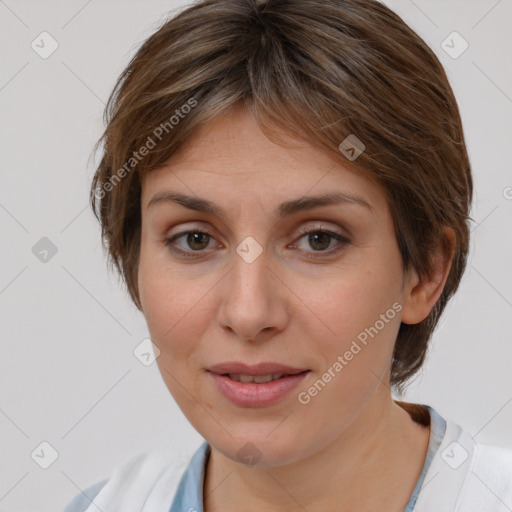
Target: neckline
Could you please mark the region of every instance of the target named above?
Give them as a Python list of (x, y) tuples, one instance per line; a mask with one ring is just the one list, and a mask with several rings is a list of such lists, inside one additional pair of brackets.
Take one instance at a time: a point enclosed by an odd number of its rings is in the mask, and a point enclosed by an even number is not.
[(426, 455), (422, 471), (417, 481), (410, 498), (403, 512), (413, 512), (418, 497), (424, 485), (424, 481), (436, 453), (444, 437), (446, 430), (446, 421), (430, 406), (422, 404), (416, 404), (420, 405), (427, 410), (430, 418), (430, 426), (429, 441)]
[[(410, 404), (420, 406), (424, 411), (428, 412), (430, 428), (429, 441), (426, 455), (422, 470), (407, 504), (402, 512), (413, 512), (418, 497), (423, 487), (426, 476), (436, 453), (444, 437), (446, 430), (446, 421), (431, 406), (424, 404)], [(194, 456), (190, 464), (191, 473), (189, 478), (194, 481), (198, 482), (199, 487), (197, 512), (204, 512), (204, 482), (207, 466), (211, 452), (211, 447), (205, 440)], [(413, 420), (425, 427), (424, 421), (425, 415), (422, 419), (408, 411)], [(186, 474), (190, 473), (187, 470)]]

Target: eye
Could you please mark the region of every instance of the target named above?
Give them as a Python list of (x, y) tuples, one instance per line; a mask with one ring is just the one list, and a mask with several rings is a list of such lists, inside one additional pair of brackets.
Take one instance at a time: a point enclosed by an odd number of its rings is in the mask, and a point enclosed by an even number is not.
[[(212, 235), (204, 231), (196, 229), (185, 231), (177, 234), (163, 241), (170, 251), (186, 257), (194, 258), (200, 256), (200, 254), (195, 255), (192, 253), (201, 253), (208, 247), (208, 243), (213, 239)], [(186, 236), (183, 240), (187, 247), (185, 248), (176, 247), (176, 241), (181, 239)], [(192, 248), (192, 251), (188, 250)]]
[[(173, 253), (189, 258), (200, 258), (211, 242), (215, 240), (212, 235), (207, 232), (200, 229), (194, 229), (181, 232), (169, 238), (164, 239), (165, 246)], [(323, 229), (321, 228), (309, 229), (302, 228), (298, 231), (303, 235), (298, 240), (307, 239), (309, 246), (313, 248), (313, 252), (320, 253), (318, 256), (309, 254), (305, 256), (309, 258), (317, 258), (328, 255), (329, 256), (341, 251), (350, 241), (344, 236), (338, 233)], [(177, 243), (181, 238), (185, 247)], [(330, 248), (333, 240), (337, 241), (337, 244)], [(301, 249), (302, 251), (312, 253), (306, 249)], [(295, 248), (299, 244), (295, 244), (290, 247)], [(216, 247), (222, 247), (218, 243)]]
[[(305, 257), (312, 258), (316, 258), (337, 253), (343, 249), (350, 241), (345, 236), (325, 229), (319, 228), (311, 229), (303, 228), (298, 231), (303, 235), (299, 240), (306, 239), (307, 244), (315, 250), (313, 252), (322, 253), (318, 256), (309, 254)], [(333, 239), (339, 243), (327, 250), (326, 249), (330, 246)], [(296, 244), (291, 247), (296, 247)]]

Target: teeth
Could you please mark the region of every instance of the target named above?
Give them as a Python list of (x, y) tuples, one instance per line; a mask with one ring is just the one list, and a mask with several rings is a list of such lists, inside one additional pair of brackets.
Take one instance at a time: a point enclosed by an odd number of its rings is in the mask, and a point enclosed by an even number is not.
[(272, 381), (280, 378), (285, 374), (271, 374), (259, 376), (255, 376), (239, 374), (229, 374), (229, 378), (235, 381), (246, 383), (264, 383)]

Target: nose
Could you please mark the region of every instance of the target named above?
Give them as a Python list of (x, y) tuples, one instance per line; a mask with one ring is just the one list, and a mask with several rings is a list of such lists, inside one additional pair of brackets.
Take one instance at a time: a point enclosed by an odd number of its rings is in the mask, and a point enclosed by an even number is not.
[(223, 329), (231, 331), (241, 340), (254, 342), (266, 340), (285, 329), (288, 319), (287, 288), (276, 271), (272, 269), (266, 252), (264, 251), (253, 261), (246, 260), (237, 253), (234, 254), (232, 267), (225, 278), (220, 291), (221, 303), (218, 313), (218, 322)]

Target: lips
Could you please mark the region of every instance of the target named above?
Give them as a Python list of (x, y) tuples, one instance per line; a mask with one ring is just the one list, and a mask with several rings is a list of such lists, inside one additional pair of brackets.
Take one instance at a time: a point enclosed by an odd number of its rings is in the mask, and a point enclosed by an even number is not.
[(230, 379), (238, 382), (249, 383), (264, 383), (273, 381), (281, 378), (287, 376), (287, 375), (281, 373), (264, 375), (260, 376), (254, 376), (248, 375), (231, 373), (227, 375)]
[[(246, 408), (268, 407), (276, 404), (287, 397), (291, 397), (291, 392), (302, 382), (310, 372), (309, 370), (302, 371), (298, 368), (293, 368), (288, 366), (265, 363), (261, 365), (251, 366), (243, 365), (242, 372), (264, 372), (278, 368), (283, 371), (296, 373), (274, 374), (251, 376), (251, 374), (215, 373), (211, 371), (206, 372), (217, 390), (222, 396), (236, 406)], [(240, 369), (240, 365), (229, 364), (212, 367), (217, 372), (223, 372), (227, 369)], [(271, 378), (275, 375), (281, 376), (275, 380)], [(234, 380), (237, 375), (241, 380)]]
[(294, 367), (272, 362), (264, 362), (254, 365), (250, 365), (240, 362), (227, 362), (214, 365), (206, 369), (215, 374), (228, 376), (229, 374), (236, 375), (250, 376), (255, 377), (259, 376), (274, 375), (280, 374), (285, 376), (298, 374), (309, 370), (306, 368)]
[(265, 362), (251, 365), (240, 362), (227, 362), (214, 365), (206, 369), (216, 388), (223, 396), (237, 406), (242, 407), (266, 407), (277, 403), (291, 393), (291, 391), (299, 385), (310, 371), (308, 368), (294, 367), (273, 362)]

